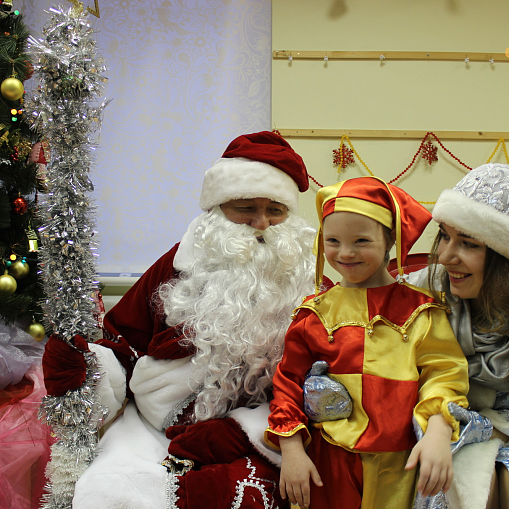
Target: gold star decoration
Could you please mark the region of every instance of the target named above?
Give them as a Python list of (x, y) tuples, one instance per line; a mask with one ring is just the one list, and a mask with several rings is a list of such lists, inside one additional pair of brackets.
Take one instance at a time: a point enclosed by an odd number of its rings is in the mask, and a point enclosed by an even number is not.
[[(99, 4), (98, 0), (94, 0), (94, 4), (95, 8), (93, 10), (91, 7), (87, 7), (87, 11), (95, 16), (99, 18), (100, 17), (100, 13)], [(78, 0), (66, 0), (69, 2), (73, 4), (80, 12), (83, 11), (84, 7), (83, 3)]]

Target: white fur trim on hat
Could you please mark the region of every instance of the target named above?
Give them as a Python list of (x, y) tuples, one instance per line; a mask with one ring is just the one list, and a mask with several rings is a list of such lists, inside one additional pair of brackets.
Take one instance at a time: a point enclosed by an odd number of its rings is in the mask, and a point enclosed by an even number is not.
[(444, 223), (482, 242), (495, 251), (509, 258), (509, 215), (498, 211), (493, 207), (472, 199), (455, 190), (447, 189), (442, 192), (433, 210), (433, 219), (439, 223)]
[(237, 199), (266, 198), (285, 204), (291, 212), (296, 213), (298, 209), (298, 202), (299, 190), (295, 181), (286, 173), (266, 163), (243, 158), (220, 158), (205, 174), (200, 200), (200, 207), (204, 210), (209, 210), (215, 206)]

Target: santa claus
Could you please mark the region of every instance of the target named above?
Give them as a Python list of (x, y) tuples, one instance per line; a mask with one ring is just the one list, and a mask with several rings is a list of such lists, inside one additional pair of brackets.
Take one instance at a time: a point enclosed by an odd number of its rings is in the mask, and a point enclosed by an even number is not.
[[(264, 445), (263, 433), (266, 429), (272, 377), (282, 354), (284, 336), (291, 319), (292, 310), (313, 290), (314, 261), (312, 253), (314, 230), (297, 215), (299, 192), (308, 189), (308, 177), (303, 161), (283, 138), (271, 131), (240, 136), (229, 145), (222, 157), (205, 174), (200, 204), (204, 212), (192, 222), (182, 240), (152, 266), (104, 319), (104, 338), (92, 344), (76, 337), (76, 347), (95, 352), (103, 373), (99, 387), (101, 403), (110, 409), (110, 419), (119, 413), (127, 397), (129, 403), (99, 441), (99, 454), (76, 484), (73, 509), (153, 508), (264, 508), (285, 506), (277, 491), (279, 455)], [(82, 354), (54, 335), (48, 342), (43, 363), (48, 394), (60, 396), (83, 385), (86, 367)]]

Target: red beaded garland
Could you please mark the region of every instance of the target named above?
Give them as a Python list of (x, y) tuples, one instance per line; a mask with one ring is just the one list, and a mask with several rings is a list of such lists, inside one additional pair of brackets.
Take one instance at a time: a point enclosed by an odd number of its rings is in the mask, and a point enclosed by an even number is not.
[(434, 138), (443, 150), (459, 163), (470, 171), (472, 168), (463, 163), (460, 159), (453, 155), (449, 150), (445, 148), (443, 144), (433, 132), (427, 132), (422, 141), (418, 150), (414, 156), (411, 163), (407, 166), (405, 170), (398, 175), (393, 179), (387, 182), (391, 184), (395, 182), (401, 178), (414, 164), (417, 157), (421, 152), (424, 145), (429, 135), (434, 137)]
[[(430, 164), (439, 159), (436, 155), (437, 147), (434, 147), (428, 139), (428, 137), (432, 136), (444, 151), (460, 164), (470, 171), (473, 169), (464, 163), (450, 151), (446, 148), (436, 135), (432, 132), (427, 132), (422, 141), (410, 164), (403, 171), (387, 183), (393, 184), (412, 168), (418, 156), (422, 151), (422, 155), (428, 162)], [(334, 157), (333, 162), (334, 164), (338, 164), (341, 162), (337, 158), (339, 155), (339, 150), (333, 150)], [(308, 177), (320, 187), (324, 187), (315, 178), (310, 175)], [(348, 150), (348, 148), (344, 146), (343, 151)], [(345, 152), (343, 152), (343, 156), (345, 157)], [(345, 165), (343, 160), (343, 162), (343, 168)]]
[(316, 184), (320, 187), (324, 187), (323, 185), (319, 183), (316, 179), (309, 174), (308, 173), (309, 178)]

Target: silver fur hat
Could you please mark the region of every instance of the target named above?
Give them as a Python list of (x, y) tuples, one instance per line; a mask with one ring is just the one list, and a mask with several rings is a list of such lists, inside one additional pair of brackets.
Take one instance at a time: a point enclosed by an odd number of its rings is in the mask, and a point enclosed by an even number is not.
[(489, 163), (472, 170), (452, 189), (443, 190), (433, 210), (433, 219), (439, 223), (444, 223), (482, 242), (495, 251), (509, 259), (509, 165), (498, 163)]

